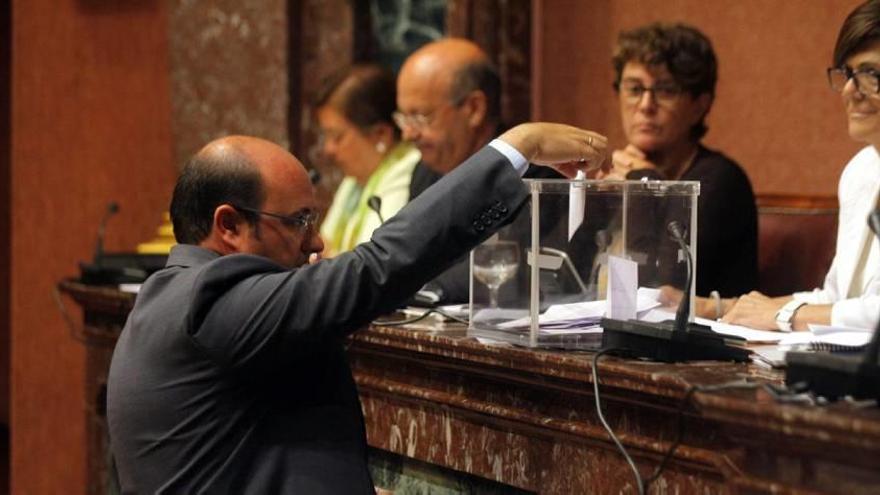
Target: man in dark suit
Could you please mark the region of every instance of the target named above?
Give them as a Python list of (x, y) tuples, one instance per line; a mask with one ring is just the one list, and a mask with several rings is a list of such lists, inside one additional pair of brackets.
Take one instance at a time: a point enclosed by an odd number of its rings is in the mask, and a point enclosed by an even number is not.
[(579, 165), (567, 161), (582, 158), (595, 163), (603, 159), (606, 140), (597, 134), (558, 124), (528, 124), (516, 127), (485, 147), (376, 231), (372, 240), (337, 258), (306, 264), (324, 246), (315, 232), (315, 196), (306, 171), (297, 159), (273, 143), (254, 138), (228, 137), (208, 144), (186, 165), (176, 185), (170, 209), (178, 244), (172, 250), (166, 268), (153, 275), (143, 286), (114, 351), (109, 375), (107, 412), (111, 445), (124, 493), (260, 493), (365, 494), (374, 492), (367, 468), (364, 423), (354, 382), (343, 352), (343, 337), (397, 306), (425, 282), (506, 223), (526, 203), (527, 191), (519, 177), (529, 161), (553, 165), (570, 176)]
[[(410, 200), (415, 198), (502, 132), (501, 113), (501, 82), (497, 71), (484, 51), (472, 41), (459, 38), (445, 38), (425, 45), (410, 55), (401, 68), (397, 83), (397, 111), (394, 115), (395, 122), (401, 129), (403, 138), (413, 142), (422, 154), (421, 160), (414, 169), (410, 184)], [(439, 292), (443, 302), (467, 302), (469, 293), (469, 267), (467, 258), (463, 258), (447, 271), (430, 283), (429, 288)], [(545, 167), (530, 167), (524, 174), (529, 178), (563, 178), (558, 173)], [(559, 212), (547, 212), (549, 216)]]
[(499, 133), (501, 83), (497, 73), (484, 51), (468, 39), (446, 38), (425, 45), (409, 56), (401, 68), (398, 83), (396, 122), (401, 129), (403, 138), (413, 142), (421, 152), (421, 161), (415, 169), (410, 187), (411, 199), (416, 197), (438, 179), (458, 166), (468, 157), (484, 146)]

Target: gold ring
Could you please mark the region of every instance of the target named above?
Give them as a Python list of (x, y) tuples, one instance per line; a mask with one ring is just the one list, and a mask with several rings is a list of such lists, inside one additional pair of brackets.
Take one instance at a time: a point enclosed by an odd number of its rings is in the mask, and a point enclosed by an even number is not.
[(588, 136), (588, 146), (592, 148), (593, 143), (592, 136)]

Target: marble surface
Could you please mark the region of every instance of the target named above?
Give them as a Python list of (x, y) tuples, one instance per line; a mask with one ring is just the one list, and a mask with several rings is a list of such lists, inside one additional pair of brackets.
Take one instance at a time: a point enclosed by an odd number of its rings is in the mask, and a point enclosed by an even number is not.
[[(631, 473), (597, 421), (591, 388), (590, 353), (554, 352), (484, 345), (467, 338), (463, 329), (449, 328), (438, 331), (374, 327), (354, 335), (350, 353), (366, 416), (370, 444), (400, 454), (541, 493), (636, 493)], [(797, 493), (871, 493), (880, 475), (880, 410), (862, 410), (848, 403), (818, 408), (778, 404), (762, 390), (733, 390), (724, 392), (696, 394), (686, 409), (686, 433), (669, 466), (654, 486), (652, 493)], [(645, 475), (650, 474), (677, 436), (676, 411), (689, 386), (718, 384), (741, 378), (759, 382), (781, 383), (782, 374), (751, 365), (715, 362), (672, 364), (640, 362), (609, 357), (600, 363), (604, 414)]]
[[(348, 350), (365, 414), (369, 445), (418, 462), (385, 462), (383, 482), (409, 490), (399, 493), (440, 493), (412, 480), (435, 476), (417, 467), (429, 464), (450, 475), (436, 490), (459, 486), (461, 472), (535, 493), (636, 493), (631, 472), (597, 420), (590, 369), (591, 353), (545, 351), (483, 344), (467, 337), (466, 329), (457, 325), (429, 325), (404, 328), (374, 326), (353, 334)], [(761, 389), (696, 393), (686, 407), (684, 436), (666, 471), (652, 487), (652, 493), (718, 493), (873, 494), (880, 483), (880, 410), (843, 402), (823, 407), (780, 404)], [(761, 383), (782, 383), (782, 373), (748, 364), (701, 362), (681, 364), (652, 363), (608, 357), (599, 362), (604, 414), (645, 476), (652, 472), (677, 436), (677, 409), (690, 386), (717, 384), (741, 378)], [(61, 288), (86, 309), (86, 332), (110, 339), (120, 328), (135, 296), (66, 281)], [(105, 345), (91, 353), (94, 362), (89, 371), (99, 386), (109, 354)], [(92, 448), (101, 450), (97, 438)], [(94, 385), (87, 392), (98, 393)]]
[(288, 31), (287, 2), (283, 0), (172, 0), (170, 9), (169, 37), (174, 155), (178, 166), (182, 166), (191, 155), (212, 139), (229, 134), (246, 134), (262, 137), (284, 146), (288, 145), (288, 114), (289, 100), (288, 69)]

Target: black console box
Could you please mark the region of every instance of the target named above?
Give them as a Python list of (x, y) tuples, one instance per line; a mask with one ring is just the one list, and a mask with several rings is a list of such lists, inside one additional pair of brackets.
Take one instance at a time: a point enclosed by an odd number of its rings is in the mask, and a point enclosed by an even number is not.
[(711, 328), (693, 323), (687, 324), (687, 331), (674, 331), (674, 321), (651, 323), (635, 320), (622, 320), (603, 318), (600, 324), (603, 329), (602, 348), (620, 349), (621, 354), (667, 362), (681, 362), (699, 360), (729, 360), (744, 362), (749, 360), (750, 351), (734, 344), (744, 345), (744, 340), (716, 333)]
[(80, 281), (85, 284), (98, 285), (114, 285), (122, 283), (141, 283), (152, 273), (164, 267), (167, 260), (167, 255), (161, 254), (115, 253), (107, 253), (102, 255), (96, 263), (80, 263), (81, 276)]

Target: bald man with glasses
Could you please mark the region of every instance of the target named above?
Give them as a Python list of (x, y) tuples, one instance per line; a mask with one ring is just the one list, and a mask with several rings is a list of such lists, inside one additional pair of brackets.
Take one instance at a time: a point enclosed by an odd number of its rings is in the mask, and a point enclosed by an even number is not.
[[(413, 142), (421, 153), (421, 160), (414, 169), (410, 185), (410, 200), (414, 199), (504, 130), (501, 120), (501, 81), (495, 68), (484, 51), (472, 41), (459, 38), (445, 38), (425, 45), (410, 55), (401, 68), (397, 82), (397, 112), (392, 116), (402, 132), (403, 139)], [(462, 260), (429, 284), (429, 289), (436, 291), (444, 303), (467, 302), (469, 294), (469, 272), (466, 258)], [(558, 173), (544, 167), (528, 167), (524, 176), (528, 178), (563, 178)], [(547, 212), (548, 216), (560, 213)]]
[(114, 350), (108, 380), (107, 409), (110, 443), (123, 493), (159, 493), (374, 494), (367, 466), (367, 446), (360, 402), (344, 350), (345, 337), (400, 304), (427, 281), (510, 221), (527, 202), (528, 192), (520, 177), (530, 161), (554, 167), (567, 176), (586, 166), (575, 161), (584, 156), (595, 166), (604, 159), (605, 137), (561, 124), (527, 124), (515, 127), (481, 149), (436, 185), (376, 230), (372, 239), (332, 259), (306, 262), (324, 246), (314, 227), (317, 200), (306, 170), (293, 155), (273, 143), (252, 137), (232, 136), (209, 143), (183, 169), (175, 187), (170, 210), (178, 245), (172, 249), (166, 266), (145, 282)]

